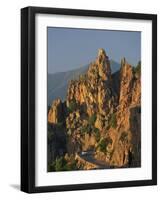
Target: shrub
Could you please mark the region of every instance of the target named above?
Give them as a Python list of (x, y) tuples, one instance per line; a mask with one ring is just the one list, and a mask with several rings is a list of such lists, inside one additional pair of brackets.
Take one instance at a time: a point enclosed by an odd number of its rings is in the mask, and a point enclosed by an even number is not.
[(69, 171), (78, 169), (77, 165), (77, 161), (75, 160), (74, 160), (70, 162), (71, 163), (66, 166), (66, 170), (68, 170)]
[(97, 143), (100, 139), (100, 134), (99, 129), (94, 127), (93, 130)]
[(68, 113), (70, 113), (76, 110), (77, 106), (76, 102), (77, 101), (73, 100), (69, 103), (68, 109), (67, 107), (68, 111)]
[(96, 114), (93, 114), (89, 119), (89, 125), (95, 126), (94, 125), (94, 124), (96, 120), (97, 117)]
[(110, 127), (116, 128), (117, 124), (116, 115), (114, 112), (112, 115), (111, 113), (109, 124)]
[(87, 125), (82, 127), (81, 129), (81, 133), (83, 134), (88, 133), (90, 134), (92, 131), (96, 132), (97, 131), (95, 127), (94, 129), (94, 124), (96, 120), (96, 114), (93, 114), (88, 120), (88, 124)]
[(50, 172), (55, 171), (55, 161), (53, 162), (48, 164), (48, 171)]
[(106, 141), (103, 137), (98, 144), (98, 147), (100, 151), (106, 153), (107, 142)]
[(49, 164), (48, 165), (48, 171), (67, 171), (74, 170), (78, 169), (77, 165), (77, 161), (75, 160), (74, 159), (68, 162), (63, 156), (56, 158), (56, 160)]
[(86, 126), (83, 126), (81, 129), (81, 133), (84, 134), (88, 131), (87, 130)]
[(85, 126), (84, 125), (81, 129), (81, 133), (83, 134), (92, 132), (91, 131), (91, 126), (89, 125)]
[(55, 162), (55, 171), (61, 171), (65, 170), (66, 160), (62, 157), (58, 158), (57, 158)]

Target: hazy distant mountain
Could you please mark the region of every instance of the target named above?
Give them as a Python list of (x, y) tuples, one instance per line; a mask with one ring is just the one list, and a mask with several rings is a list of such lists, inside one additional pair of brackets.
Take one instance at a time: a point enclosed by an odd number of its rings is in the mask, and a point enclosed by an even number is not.
[[(57, 98), (59, 97), (63, 100), (65, 100), (66, 96), (66, 94), (68, 86), (68, 82), (73, 79), (74, 80), (78, 78), (79, 76), (80, 75), (86, 73), (89, 66), (90, 65), (86, 65), (76, 69), (64, 72), (60, 72), (52, 74), (48, 74), (48, 105), (51, 105), (52, 101)], [(111, 67), (112, 73), (113, 73), (119, 70), (120, 66), (120, 64), (112, 60), (109, 62), (111, 63)]]
[(112, 73), (114, 73), (120, 69), (120, 64), (117, 62), (113, 60), (110, 60), (111, 67)]

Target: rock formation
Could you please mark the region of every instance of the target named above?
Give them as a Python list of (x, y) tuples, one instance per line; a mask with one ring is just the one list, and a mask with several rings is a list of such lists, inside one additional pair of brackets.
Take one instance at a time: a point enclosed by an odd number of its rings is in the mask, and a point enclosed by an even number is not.
[(61, 100), (62, 99), (57, 98), (59, 99), (54, 100), (50, 109), (49, 108), (48, 117), (48, 122), (51, 124), (56, 124), (62, 122), (64, 119), (65, 106), (64, 105)]
[[(70, 155), (79, 154), (83, 151), (90, 151), (94, 152), (94, 157), (96, 160), (100, 160), (107, 163), (107, 167), (139, 167), (141, 164), (141, 126), (140, 122), (141, 110), (141, 80), (140, 65), (135, 68), (128, 64), (125, 58), (121, 61), (120, 71), (119, 71), (112, 75), (111, 72), (110, 61), (104, 49), (99, 49), (95, 61), (90, 64), (87, 72), (76, 80), (70, 80), (68, 87), (66, 100), (63, 104), (60, 99), (55, 99), (48, 113), (48, 123), (53, 125), (54, 127), (61, 122), (63, 127), (64, 135), (66, 138), (66, 153)], [(84, 166), (83, 169), (88, 168)]]
[[(113, 140), (114, 144), (112, 153), (110, 161), (109, 161), (111, 165), (121, 166), (128, 165), (130, 157), (133, 157), (133, 165), (136, 166), (140, 166), (141, 150), (140, 152), (141, 146), (141, 123), (140, 125), (141, 119), (140, 120), (141, 110), (141, 89), (140, 78), (141, 78), (140, 74), (134, 72), (134, 70), (131, 65), (128, 64), (124, 58), (121, 62), (120, 77), (119, 76), (120, 81), (120, 85), (119, 100), (117, 108), (116, 116), (117, 122), (117, 128), (116, 126), (117, 134), (118, 136)], [(110, 135), (116, 135), (116, 133), (112, 131), (111, 131)]]
[(110, 63), (108, 57), (103, 49), (99, 49), (97, 58), (94, 62), (90, 64), (87, 74), (81, 76), (79, 80), (71, 81), (69, 84), (67, 95), (67, 106), (69, 106), (71, 101), (72, 102), (76, 102), (77, 104), (86, 106), (88, 115), (91, 116), (94, 114), (99, 112), (101, 114), (105, 116), (107, 116), (105, 115), (111, 111), (112, 112), (113, 112), (115, 101), (115, 96), (112, 88), (111, 81), (111, 72)]

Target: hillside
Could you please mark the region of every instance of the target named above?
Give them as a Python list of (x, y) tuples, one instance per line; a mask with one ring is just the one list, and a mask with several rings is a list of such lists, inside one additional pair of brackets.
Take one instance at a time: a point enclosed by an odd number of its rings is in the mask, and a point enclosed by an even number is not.
[(53, 101), (48, 113), (48, 171), (62, 171), (67, 170), (105, 168), (132, 167), (140, 167), (141, 163), (141, 79), (141, 62), (135, 69), (123, 58), (121, 62), (121, 66), (120, 70), (112, 74), (111, 69), (111, 63), (104, 49), (99, 49), (95, 61), (91, 62), (86, 72), (76, 78), (78, 79), (73, 79), (68, 82), (67, 93), (65, 100), (58, 98)]

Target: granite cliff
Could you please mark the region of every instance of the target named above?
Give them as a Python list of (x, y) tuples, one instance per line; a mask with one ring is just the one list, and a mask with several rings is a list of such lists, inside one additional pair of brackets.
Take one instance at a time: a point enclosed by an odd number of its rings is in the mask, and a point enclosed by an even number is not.
[[(63, 102), (59, 99), (54, 100), (48, 112), (48, 132), (50, 136), (48, 140), (49, 147), (53, 148), (48, 157), (48, 163), (50, 164), (53, 159), (63, 157), (63, 161), (67, 166), (61, 170), (76, 169), (86, 169), (85, 164), (80, 165), (80, 161), (77, 162), (78, 155), (82, 156), (82, 152), (91, 153), (84, 158), (88, 161), (93, 159), (93, 162), (102, 162), (108, 167), (139, 167), (141, 164), (141, 126), (140, 122), (141, 112), (141, 62), (134, 68), (128, 63), (124, 57), (121, 61), (121, 65), (120, 70), (112, 74), (111, 71), (110, 61), (104, 49), (99, 49), (97, 57), (89, 66), (87, 72), (80, 76), (75, 80), (69, 81), (68, 86), (66, 100)], [(56, 139), (57, 143), (64, 141), (56, 149), (55, 144)], [(52, 172), (52, 167), (48, 170)], [(52, 152), (54, 156), (51, 156)]]

